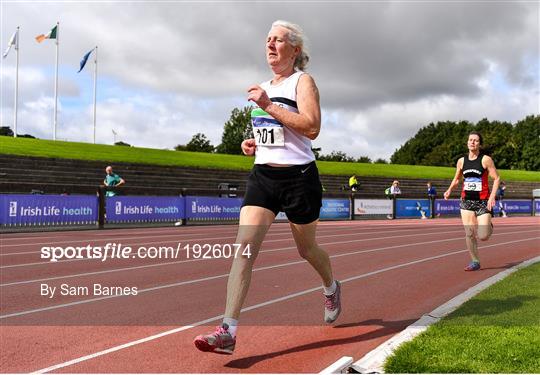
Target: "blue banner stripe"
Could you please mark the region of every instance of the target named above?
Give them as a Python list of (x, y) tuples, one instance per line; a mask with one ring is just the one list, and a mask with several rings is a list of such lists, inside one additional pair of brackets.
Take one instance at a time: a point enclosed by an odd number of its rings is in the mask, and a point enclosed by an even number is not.
[(41, 195), (19, 194), (4, 194), (0, 196), (0, 225), (63, 225), (83, 223), (93, 223), (97, 222), (98, 214), (98, 200), (96, 196), (85, 196)]
[(160, 196), (114, 196), (106, 198), (106, 202), (107, 222), (114, 222), (118, 223), (125, 222), (146, 222), (175, 221), (185, 218), (184, 205), (184, 197), (172, 196), (174, 197)]
[(270, 126), (279, 127), (283, 127), (282, 123), (272, 118), (261, 117), (257, 117), (252, 119), (252, 123), (254, 127), (261, 127), (265, 126), (266, 127)]
[(430, 203), (428, 199), (398, 199), (396, 202), (396, 217), (422, 217), (422, 210), (426, 216), (429, 217), (431, 213), (430, 207)]

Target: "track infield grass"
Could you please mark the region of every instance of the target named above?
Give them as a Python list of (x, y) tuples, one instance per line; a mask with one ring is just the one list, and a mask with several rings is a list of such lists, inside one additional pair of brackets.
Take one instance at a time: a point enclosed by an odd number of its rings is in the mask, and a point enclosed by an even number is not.
[(540, 373), (540, 262), (514, 273), (483, 291), (448, 316), (432, 326), (413, 340), (402, 345), (396, 351), (387, 361), (384, 367), (386, 373)]
[[(124, 162), (156, 165), (239, 170), (251, 170), (253, 163), (253, 158), (240, 155), (232, 155), (179, 151), (163, 150), (147, 148), (118, 146), (98, 144), (46, 140), (0, 136), (0, 154), (5, 154), (42, 157), (88, 160), (110, 162)], [(412, 166), (408, 165), (332, 162), (318, 161), (319, 173), (329, 175), (343, 175), (372, 176), (400, 178), (449, 179), (454, 178), (455, 167)], [(502, 179), (508, 181), (540, 181), (540, 172), (513, 170), (499, 170)]]

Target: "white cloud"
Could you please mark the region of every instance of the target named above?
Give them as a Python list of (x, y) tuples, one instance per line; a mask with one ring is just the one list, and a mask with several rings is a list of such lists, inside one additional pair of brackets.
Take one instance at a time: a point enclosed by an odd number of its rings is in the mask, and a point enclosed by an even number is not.
[[(111, 129), (115, 129), (122, 140), (134, 145), (169, 149), (180, 143), (185, 143), (197, 132), (205, 133), (215, 145), (219, 144), (223, 126), (233, 108), (245, 105), (245, 90), (249, 85), (271, 78), (264, 59), (264, 38), (272, 21), (285, 18), (302, 25), (308, 37), (312, 55), (310, 71), (319, 86), (323, 111), (323, 130), (313, 145), (322, 147), (324, 154), (338, 149), (351, 155), (389, 158), (394, 150), (421, 127), (435, 121), (456, 120), (476, 121), (485, 117), (493, 120), (514, 121), (539, 111), (539, 28), (537, 3), (428, 2), (288, 3), (284, 14), (284, 3), (187, 2), (33, 3), (3, 3), (1, 47), (2, 51), (16, 26), (21, 25), (20, 109), (19, 130), (45, 138), (52, 137), (52, 101), (54, 82), (54, 41), (35, 43), (33, 37), (49, 30), (60, 20), (60, 105), (58, 138), (91, 142), (92, 106), (92, 70), (89, 64), (80, 75), (76, 75), (82, 55), (95, 46), (99, 45), (98, 115), (97, 140), (104, 143), (112, 143)], [(12, 122), (14, 53), (2, 61), (2, 125)]]

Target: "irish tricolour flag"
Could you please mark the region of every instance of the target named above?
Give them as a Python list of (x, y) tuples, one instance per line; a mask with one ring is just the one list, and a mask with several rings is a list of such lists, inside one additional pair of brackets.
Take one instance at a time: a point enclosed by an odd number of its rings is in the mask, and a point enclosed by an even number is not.
[(40, 43), (46, 39), (56, 39), (57, 37), (57, 31), (58, 25), (52, 28), (52, 29), (49, 33), (45, 35), (43, 34), (36, 36), (36, 38), (35, 38), (38, 43)]

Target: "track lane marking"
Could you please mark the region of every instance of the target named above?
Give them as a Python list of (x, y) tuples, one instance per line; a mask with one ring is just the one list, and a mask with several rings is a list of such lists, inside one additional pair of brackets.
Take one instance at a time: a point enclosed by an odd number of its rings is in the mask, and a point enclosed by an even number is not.
[[(367, 238), (363, 240), (370, 240), (390, 238), (396, 238), (427, 235), (434, 235), (444, 233), (464, 232), (462, 229), (452, 231), (432, 233), (414, 233), (388, 237), (389, 236), (374, 238)], [(34, 262), (32, 263), (14, 264), (12, 265), (0, 266), (0, 269), (21, 267), (24, 266), (30, 266), (44, 264), (49, 264), (44, 262)], [(171, 240), (169, 241), (147, 242), (135, 244), (140, 246), (145, 245), (160, 244), (184, 242), (184, 241)], [(271, 243), (294, 240), (290, 235), (286, 238), (272, 239), (265, 239), (263, 243)], [(317, 239), (333, 237), (347, 237), (342, 234), (328, 234), (330, 235), (317, 236)], [(54, 262), (56, 264), (64, 262), (87, 260), (94, 260), (92, 259), (83, 258), (81, 259), (73, 259)], [(237, 238), (236, 237), (229, 237), (209, 238), (203, 239), (206, 241), (233, 238)], [(371, 234), (377, 234), (381, 232), (360, 233), (355, 233), (349, 235), (353, 236)], [(25, 252), (26, 254), (33, 253), (38, 254), (42, 251), (38, 250), (39, 251)], [(387, 231), (387, 233), (398, 232), (402, 232), (405, 230), (398, 230), (394, 231)], [(9, 255), (18, 255), (24, 253), (12, 253)], [(131, 245), (130, 243), (122, 244), (123, 245)], [(347, 242), (336, 242), (339, 243), (348, 243)], [(351, 240), (355, 242), (359, 240)], [(504, 232), (507, 233), (514, 233), (512, 232)], [(326, 244), (332, 244), (331, 242)], [(6, 256), (9, 254), (3, 254)], [(190, 240), (185, 242), (192, 241)]]
[[(98, 357), (124, 349), (140, 344), (158, 339), (162, 337), (170, 335), (221, 319), (224, 315), (219, 315), (187, 325), (153, 335), (113, 347), (68, 361), (37, 370), (33, 373), (38, 374), (45, 373), (86, 361)], [(458, 254), (469, 251), (466, 249), (451, 252), (431, 257), (425, 258), (388, 267), (378, 270), (347, 278), (341, 281), (343, 283), (354, 281), (385, 272), (417, 264)], [(308, 294), (316, 291), (320, 291), (322, 287), (319, 286), (260, 303), (242, 309), (241, 312), (246, 312)], [(524, 239), (483, 246), (481, 248), (486, 248), (539, 239), (537, 236), (532, 238)]]
[[(36, 282), (56, 280), (66, 278), (78, 277), (117, 272), (164, 266), (205, 260), (203, 259), (191, 259), (193, 260), (173, 261), (154, 264), (120, 268), (69, 275), (57, 276), (53, 277), (0, 284), (0, 287), (18, 285)], [(342, 241), (322, 243), (318, 244), (321, 246), (328, 246), (373, 240), (391, 239), (396, 238), (425, 236), (437, 234), (437, 235), (461, 232), (461, 230), (456, 231), (452, 231), (433, 233), (425, 233), (394, 236), (389, 236), (373, 238)], [(5, 268), (12, 268), (25, 266), (44, 265), (50, 263), (40, 262), (35, 263), (19, 264), (0, 267), (0, 269)], [(293, 250), (297, 248), (296, 246), (274, 249), (262, 250), (258, 253), (271, 253), (281, 251)], [(496, 233), (491, 236), (495, 236), (511, 234), (536, 232), (536, 230), (532, 230), (530, 231)], [(84, 259), (74, 259), (54, 262), (54, 264), (76, 261), (93, 260), (92, 259)], [(267, 242), (277, 242), (280, 240), (273, 240), (271, 241), (264, 241)]]
[[(74, 306), (105, 300), (116, 298), (124, 298), (127, 296), (117, 295), (100, 297), (88, 299), (50, 306), (2, 315), (0, 315), (0, 320), (15, 317), (36, 313)], [(330, 256), (330, 258), (338, 258), (342, 257), (381, 251), (392, 249), (451, 241), (462, 240), (461, 236), (449, 239), (429, 241), (409, 244), (396, 245), (366, 250), (359, 250)], [(176, 283), (162, 285), (138, 290), (138, 294), (164, 289), (192, 284), (209, 281), (221, 278), (226, 278), (230, 274), (226, 274), (216, 275), (198, 279), (188, 280)], [(282, 268), (307, 263), (306, 259), (279, 264), (256, 268), (251, 271), (254, 272), (269, 270), (269, 269)], [(494, 244), (483, 247), (491, 247), (499, 244)], [(526, 240), (536, 239), (539, 237), (534, 237)]]
[[(102, 242), (109, 241), (109, 239), (88, 239), (81, 240), (77, 239), (61, 241), (38, 242), (34, 242), (19, 244), (3, 244), (2, 248), (11, 247), (34, 246), (74, 243), (85, 242)], [(159, 238), (170, 237), (174, 237), (183, 242), (196, 241), (200, 238), (191, 238), (185, 239), (181, 237), (185, 234), (181, 233), (166, 235), (153, 235), (133, 237), (133, 236), (117, 238), (114, 233), (109, 235), (117, 242), (121, 240), (127, 240), (150, 239), (157, 237)], [(286, 234), (290, 233), (290, 227), (282, 230), (272, 230), (266, 235), (270, 237), (277, 235)], [(357, 227), (345, 227), (343, 228), (338, 228), (344, 231), (357, 231), (353, 234), (369, 234), (378, 233), (381, 231), (367, 232), (359, 232)], [(386, 226), (384, 230), (386, 232), (400, 232), (409, 230), (420, 230), (421, 228), (411, 226), (411, 228), (398, 228), (389, 230)], [(234, 231), (228, 231), (224, 234), (230, 234), (230, 236), (210, 238), (211, 239), (236, 238), (238, 225), (236, 225)], [(329, 230), (318, 231), (318, 233), (325, 232), (335, 233), (336, 228), (325, 228)], [(202, 235), (206, 234), (202, 232), (188, 234), (189, 236)], [(16, 253), (0, 254), (0, 256), (23, 254), (18, 252)], [(339, 233), (334, 235), (336, 236), (345, 234)], [(364, 228), (367, 230), (371, 230), (374, 228)]]

